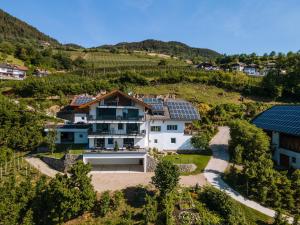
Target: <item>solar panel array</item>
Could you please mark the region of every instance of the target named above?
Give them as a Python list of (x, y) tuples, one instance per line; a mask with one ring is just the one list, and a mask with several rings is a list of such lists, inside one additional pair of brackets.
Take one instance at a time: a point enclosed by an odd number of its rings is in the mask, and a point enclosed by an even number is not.
[(275, 106), (269, 109), (261, 114), (252, 121), (252, 123), (261, 128), (267, 130), (275, 131), (294, 135), (300, 135), (300, 105), (296, 106), (297, 105), (291, 106), (293, 105), (289, 106)]
[(81, 105), (89, 102), (93, 100), (93, 98), (89, 96), (78, 96), (75, 101), (74, 104), (79, 105)]
[(166, 104), (168, 108), (171, 119), (184, 120), (199, 120), (200, 118), (200, 116), (198, 112), (193, 106), (191, 103), (183, 101), (167, 101)]

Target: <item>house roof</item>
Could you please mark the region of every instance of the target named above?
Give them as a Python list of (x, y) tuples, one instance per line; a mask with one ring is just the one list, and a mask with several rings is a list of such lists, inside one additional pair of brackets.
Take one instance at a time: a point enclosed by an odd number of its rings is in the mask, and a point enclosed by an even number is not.
[(85, 108), (93, 104), (101, 101), (101, 100), (114, 95), (117, 94), (119, 94), (125, 97), (130, 99), (138, 104), (142, 105), (147, 108), (150, 109), (151, 109), (150, 105), (147, 104), (142, 101), (139, 100), (119, 90), (114, 90), (108, 93), (98, 97), (94, 100), (86, 103), (79, 106), (79, 108)]
[(251, 122), (256, 125), (256, 126), (265, 130), (275, 131), (283, 133), (285, 133), (293, 135), (300, 136), (300, 105), (281, 105), (277, 106), (274, 106), (260, 114), (255, 118)]
[(153, 119), (161, 119), (165, 120), (166, 119), (190, 121), (195, 120), (200, 120), (200, 116), (197, 109), (189, 102), (183, 100), (175, 99), (168, 99), (164, 100), (156, 98), (144, 98), (143, 101), (146, 102), (151, 105), (152, 112), (163, 112), (163, 115), (154, 115), (150, 116), (152, 120)]
[(79, 96), (75, 96), (72, 100), (70, 104), (70, 106), (79, 106), (85, 104), (94, 100), (95, 98), (93, 96), (85, 95), (77, 95)]
[(15, 65), (7, 63), (1, 63), (0, 66), (1, 68), (5, 68), (16, 69), (23, 71), (27, 71), (28, 69), (27, 67), (23, 66)]

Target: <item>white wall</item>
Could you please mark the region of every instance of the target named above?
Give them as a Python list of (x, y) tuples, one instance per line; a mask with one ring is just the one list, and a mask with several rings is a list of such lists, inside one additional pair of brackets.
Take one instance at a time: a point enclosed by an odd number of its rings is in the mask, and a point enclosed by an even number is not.
[(87, 115), (84, 113), (75, 113), (74, 116), (74, 123), (83, 122), (83, 123), (87, 123)]
[[(160, 150), (193, 150), (194, 148), (191, 143), (191, 141), (192, 135), (185, 135), (184, 132), (185, 125), (186, 121), (166, 121), (157, 120), (153, 121), (148, 121), (149, 142), (148, 146), (151, 148), (156, 148)], [(167, 130), (167, 125), (175, 125), (179, 126), (177, 131), (173, 130)], [(159, 132), (155, 132), (151, 131), (151, 126), (161, 126), (161, 131)], [(171, 143), (171, 138), (175, 138), (176, 139), (176, 143)], [(155, 138), (157, 141), (157, 143), (155, 143)]]
[[(275, 150), (273, 158), (279, 165), (280, 163), (280, 154), (284, 154), (290, 157), (289, 162), (290, 166), (294, 167), (292, 168), (296, 168), (300, 169), (300, 153), (299, 153), (285, 149), (279, 147), (279, 133), (274, 131), (272, 133), (272, 144), (275, 148)], [(296, 159), (296, 163), (293, 163), (292, 161), (292, 157), (295, 157)]]

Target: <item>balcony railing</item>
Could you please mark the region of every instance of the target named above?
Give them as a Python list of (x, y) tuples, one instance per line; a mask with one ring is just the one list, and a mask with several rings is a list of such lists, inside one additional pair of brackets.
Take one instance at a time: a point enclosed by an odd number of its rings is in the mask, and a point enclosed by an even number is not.
[(89, 135), (116, 135), (133, 136), (144, 136), (145, 134), (145, 132), (141, 131), (123, 131), (113, 130), (105, 131), (107, 130), (102, 131), (104, 130), (100, 130), (98, 131), (94, 131), (96, 132), (91, 131), (90, 130)]
[(110, 120), (127, 121), (144, 121), (144, 116), (133, 117), (123, 116), (98, 116), (95, 118), (92, 117), (94, 116), (89, 115), (87, 119), (90, 121), (103, 120)]

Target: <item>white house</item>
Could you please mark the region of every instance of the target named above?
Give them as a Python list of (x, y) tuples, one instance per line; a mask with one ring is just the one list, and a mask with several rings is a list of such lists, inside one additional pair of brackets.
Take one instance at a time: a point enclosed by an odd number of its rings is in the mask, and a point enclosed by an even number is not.
[(295, 168), (300, 169), (300, 105), (278, 105), (280, 106), (275, 106), (265, 111), (253, 119), (252, 123), (261, 128), (270, 136), (271, 140), (271, 144), (274, 151), (273, 158), (277, 164), (283, 167), (289, 168), (291, 167)]
[(236, 63), (231, 64), (231, 70), (236, 71), (243, 72), (244, 68), (246, 65), (246, 64), (238, 62)]
[(0, 79), (5, 79), (18, 80), (22, 80), (26, 78), (26, 73), (28, 70), (28, 68), (24, 66), (13, 65), (5, 63), (1, 64), (0, 65)]
[(243, 72), (250, 76), (262, 76), (262, 75), (259, 71), (258, 66), (255, 64), (252, 64), (245, 66), (243, 70)]
[(57, 143), (86, 143), (87, 147), (90, 151), (83, 155), (84, 162), (89, 162), (95, 165), (112, 164), (136, 164), (143, 165), (145, 170), (147, 149), (152, 148), (168, 151), (173, 150), (195, 150), (191, 143), (191, 125), (194, 120), (200, 120), (199, 112), (188, 102), (182, 100), (150, 98), (138, 99), (117, 90), (94, 98), (90, 96), (78, 96), (74, 98), (71, 104), (74, 110), (72, 124), (57, 128)]

